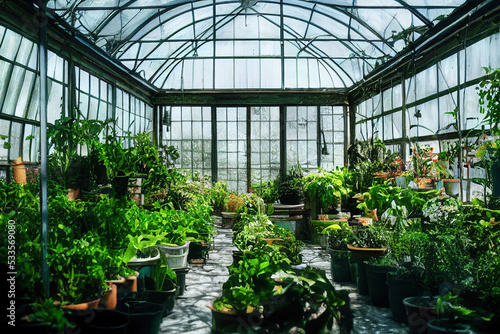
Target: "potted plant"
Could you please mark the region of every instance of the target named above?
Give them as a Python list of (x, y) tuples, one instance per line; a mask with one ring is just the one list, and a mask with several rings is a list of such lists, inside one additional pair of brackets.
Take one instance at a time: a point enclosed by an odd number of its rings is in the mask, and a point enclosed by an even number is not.
[(98, 154), (98, 159), (106, 168), (108, 178), (111, 182), (112, 188), (112, 195), (115, 197), (122, 197), (127, 195), (129, 179), (132, 173), (136, 172), (138, 167), (137, 162), (133, 160), (133, 156), (130, 151), (132, 149), (126, 149), (122, 147), (121, 139), (114, 135), (107, 135), (105, 143), (98, 143), (94, 144), (94, 148)]
[(463, 333), (473, 333), (474, 322), (481, 321), (487, 321), (491, 320), (492, 314), (485, 314), (474, 309), (469, 308), (459, 294), (459, 290), (452, 288), (437, 299), (436, 308), (437, 306), (437, 318), (428, 322), (428, 333), (433, 334), (448, 333), (446, 334)]
[(426, 233), (409, 231), (402, 236), (397, 243), (392, 242), (390, 247), (395, 263), (395, 270), (387, 273), (387, 289), (389, 304), (393, 320), (399, 323), (407, 323), (408, 320), (403, 302), (405, 298), (416, 296), (420, 294), (418, 287), (421, 286), (421, 277), (424, 269), (422, 265), (420, 252), (422, 252), (428, 239)]
[(173, 309), (175, 305), (175, 301), (177, 282), (176, 272), (169, 267), (167, 259), (165, 255), (161, 253), (160, 260), (152, 268), (152, 273), (150, 278), (145, 281), (146, 296), (146, 301), (161, 304), (164, 308), (163, 316), (168, 315)]
[(331, 226), (325, 228), (324, 232), (327, 233), (328, 247), (331, 257), (331, 271), (332, 279), (336, 282), (352, 282), (353, 280), (351, 273), (350, 260), (349, 262), (350, 252), (346, 246), (355, 242), (352, 228), (348, 225), (347, 221), (342, 221), (337, 224), (329, 225)]
[(432, 177), (432, 169), (433, 165), (432, 156), (433, 148), (429, 147), (420, 147), (417, 142), (412, 150), (413, 154), (411, 158), (411, 162), (413, 170), (415, 176), (415, 180), (416, 186), (420, 189), (434, 189), (435, 187), (434, 181), (435, 181)]
[(405, 305), (407, 317), (407, 321), (409, 328), (410, 334), (428, 333), (428, 322), (437, 318), (437, 297), (433, 296), (424, 295), (420, 296), (408, 297), (403, 300), (403, 304)]
[(270, 248), (260, 251), (256, 254), (245, 253), (243, 259), (229, 267), (229, 277), (223, 286), (222, 296), (216, 299), (213, 304), (208, 307), (212, 310), (213, 333), (240, 332), (246, 329), (273, 332), (286, 332), (295, 327), (301, 328), (307, 332), (313, 333), (320, 332), (323, 327), (331, 325), (331, 321), (336, 315), (336, 311), (343, 302), (336, 295), (332, 285), (318, 269), (308, 267), (297, 274), (290, 270), (287, 260), (278, 252)]
[(356, 271), (355, 275), (357, 284), (358, 292), (363, 295), (368, 295), (368, 287), (367, 283), (365, 261), (368, 261), (370, 258), (382, 256), (386, 249), (389, 240), (389, 236), (388, 232), (383, 225), (378, 223), (366, 226), (357, 226), (353, 230), (354, 238), (354, 242), (352, 245), (348, 245), (347, 248), (351, 251), (350, 264), (353, 265)]
[(62, 333), (66, 330), (71, 330), (75, 327), (65, 315), (65, 311), (61, 307), (60, 303), (56, 303), (50, 298), (41, 301), (25, 305), (17, 309), (16, 315), (20, 320), (18, 323), (19, 328), (24, 329), (30, 332)]
[(303, 171), (301, 165), (291, 167), (284, 175), (279, 174), (274, 183), (275, 188), (276, 187), (280, 203), (284, 205), (294, 205), (302, 203), (304, 196), (303, 181)]
[(95, 238), (88, 237), (83, 239), (68, 240), (67, 247), (59, 242), (56, 247), (51, 247), (47, 257), (47, 261), (50, 268), (51, 280), (51, 296), (62, 304), (63, 308), (82, 309), (97, 307), (100, 300), (108, 288), (105, 282), (107, 278), (103, 266), (95, 260), (95, 255), (101, 253), (102, 249)]
[(212, 215), (221, 215), (221, 212), (224, 211), (226, 203), (228, 203), (229, 197), (230, 197), (230, 193), (227, 188), (227, 184), (223, 182), (219, 181), (212, 185), (209, 191), (209, 196), (213, 210)]
[(366, 276), (369, 296), (373, 306), (389, 308), (389, 300), (387, 282), (387, 273), (396, 271), (394, 260), (391, 253), (387, 253), (380, 257), (373, 257), (364, 263), (366, 272)]
[(356, 175), (354, 181), (355, 185), (352, 189), (358, 193), (364, 192), (374, 184), (383, 182), (401, 166), (396, 163), (397, 153), (387, 149), (383, 141), (378, 137), (364, 142), (356, 140), (354, 144), (350, 146), (348, 150), (349, 164), (349, 170)]
[(240, 207), (244, 205), (244, 200), (241, 198), (236, 194), (231, 194), (227, 200), (227, 204), (225, 205), (225, 209), (222, 213), (221, 211), (222, 221), (222, 228), (232, 228), (234, 225), (236, 216), (236, 212)]
[(74, 116), (62, 117), (56, 120), (53, 126), (49, 128), (47, 134), (50, 145), (49, 148), (52, 152), (48, 158), (49, 162), (50, 174), (52, 178), (62, 184), (69, 190), (70, 198), (73, 199), (78, 197), (78, 193), (84, 181), (83, 174), (89, 161), (89, 157), (83, 157), (78, 154), (78, 147), (83, 146), (91, 150), (99, 140), (99, 135), (112, 120), (107, 121), (91, 120), (85, 119), (79, 110), (75, 108), (74, 112)]
[(345, 182), (343, 171), (334, 171), (328, 172), (321, 170), (317, 173), (313, 173), (304, 177), (304, 190), (307, 196), (310, 201), (318, 201), (322, 208), (322, 211), (329, 212), (336, 209), (339, 204), (348, 197), (350, 191)]

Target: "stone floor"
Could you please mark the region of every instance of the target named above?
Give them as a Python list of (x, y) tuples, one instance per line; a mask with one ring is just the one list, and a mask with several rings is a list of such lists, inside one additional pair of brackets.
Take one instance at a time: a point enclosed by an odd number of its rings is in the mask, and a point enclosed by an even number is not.
[[(186, 277), (186, 286), (184, 294), (177, 298), (175, 307), (172, 313), (163, 319), (160, 330), (161, 334), (211, 334), (211, 312), (207, 306), (221, 294), (223, 284), (228, 278), (227, 266), (232, 264), (232, 252), (236, 249), (232, 244), (232, 230), (218, 228), (213, 248), (210, 252), (205, 265), (199, 266), (192, 266)], [(390, 310), (386, 308), (379, 308), (371, 306), (368, 296), (358, 295), (354, 284), (335, 284), (335, 289), (348, 289), (351, 302), (351, 308), (354, 314), (354, 326), (352, 334), (405, 334), (409, 332), (406, 326), (394, 322), (391, 317)], [(330, 258), (328, 253), (318, 245), (307, 244), (303, 251), (303, 263), (325, 270), (330, 279)], [(338, 329), (334, 328), (332, 333), (338, 333)]]

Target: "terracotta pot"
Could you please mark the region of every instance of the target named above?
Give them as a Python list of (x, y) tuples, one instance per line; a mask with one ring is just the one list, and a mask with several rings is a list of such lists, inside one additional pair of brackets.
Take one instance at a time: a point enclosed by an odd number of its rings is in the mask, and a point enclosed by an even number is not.
[[(106, 292), (106, 293), (103, 299), (102, 298), (100, 303), (103, 307), (107, 309), (112, 310), (116, 308), (118, 298), (117, 297), (117, 293), (118, 289), (116, 284), (108, 282), (108, 283), (110, 290)], [(123, 278), (123, 283), (125, 282), (125, 278)]]
[(280, 238), (260, 238), (260, 240), (262, 240), (266, 241), (268, 245), (278, 244), (284, 240)]
[(63, 309), (72, 310), (85, 310), (89, 308), (97, 308), (100, 302), (100, 299), (99, 299), (89, 302), (77, 304), (63, 305), (62, 306)]
[(133, 293), (137, 292), (137, 284), (139, 273), (140, 272), (136, 272), (136, 275), (131, 275), (127, 277), (126, 278), (127, 282), (127, 286), (129, 286), (129, 292)]
[(434, 179), (430, 178), (415, 178), (415, 182), (417, 183), (417, 187), (421, 189), (434, 189), (435, 187), (435, 183)]
[(79, 198), (80, 192), (80, 188), (76, 188), (78, 189), (68, 189), (68, 194), (67, 196), (70, 201), (73, 201)]
[(21, 157), (18, 157), (18, 158), (11, 162), (11, 164), (13, 167), (13, 174), (14, 180), (18, 183), (27, 184), (27, 180), (26, 173), (25, 163), (23, 162)]

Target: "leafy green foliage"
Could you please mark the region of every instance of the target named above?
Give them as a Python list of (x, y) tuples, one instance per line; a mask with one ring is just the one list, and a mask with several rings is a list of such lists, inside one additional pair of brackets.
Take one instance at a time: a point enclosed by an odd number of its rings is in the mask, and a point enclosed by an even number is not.
[(55, 121), (54, 125), (49, 128), (47, 134), (52, 152), (49, 157), (49, 167), (51, 171), (50, 175), (57, 180), (67, 188), (77, 186), (82, 174), (82, 157), (80, 157), (78, 151), (80, 147), (85, 147), (91, 150), (99, 141), (99, 136), (108, 124), (114, 120), (102, 121), (85, 119), (79, 110), (75, 109), (75, 117), (67, 117), (63, 115)]
[(230, 193), (227, 188), (227, 184), (221, 181), (218, 181), (210, 188), (209, 193), (209, 198), (211, 202), (211, 205), (214, 210), (220, 211), (224, 211), (226, 205), (230, 197)]
[(171, 284), (167, 284), (167, 286), (176, 288), (175, 287), (177, 284), (177, 277), (175, 271), (171, 269), (168, 265), (167, 256), (162, 252), (160, 252), (160, 261), (158, 261), (152, 269), (152, 277), (154, 284), (155, 291), (163, 291), (166, 280)]
[(354, 245), (358, 247), (367, 248), (384, 248), (388, 245), (390, 237), (390, 232), (381, 224), (377, 224), (376, 223), (366, 226), (357, 226), (353, 228), (354, 240)]
[(275, 183), (274, 180), (270, 180), (265, 182), (259, 183), (253, 183), (251, 184), (251, 188), (257, 195), (263, 199), (265, 203), (274, 203), (278, 201), (279, 197), (278, 190), (274, 183)]
[(409, 217), (421, 214), (423, 206), (428, 199), (436, 197), (440, 190), (433, 190), (426, 192), (418, 192), (410, 188), (393, 187), (392, 185), (385, 183), (387, 184), (380, 184), (370, 187), (367, 192), (363, 193), (362, 196), (357, 196), (361, 203), (357, 206), (367, 211), (372, 211), (376, 209), (378, 213), (383, 213), (391, 207), (391, 203), (394, 201), (396, 206), (405, 207), (408, 212)]
[(339, 170), (328, 172), (321, 170), (319, 172), (310, 174), (304, 177), (304, 189), (309, 199), (314, 200), (318, 200), (324, 209), (327, 210), (331, 207), (336, 208), (338, 204), (340, 204), (341, 200), (347, 199), (348, 195), (351, 193), (345, 181), (344, 172)]
[(349, 171), (355, 176), (352, 180), (353, 184), (352, 188), (354, 192), (364, 192), (375, 183), (380, 182), (372, 176), (374, 173), (385, 172), (383, 173), (394, 172), (399, 168), (399, 164), (396, 163), (397, 152), (393, 152), (385, 147), (384, 143), (379, 137), (365, 142), (357, 141), (348, 148), (349, 166)]
[(488, 77), (479, 83), (479, 87), (477, 87), (479, 98), (480, 112), (486, 115), (484, 119), (482, 123), (486, 123), (496, 128), (500, 122), (500, 69), (495, 69), (483, 67)]
[(354, 233), (353, 235), (352, 227), (349, 226), (347, 221), (343, 222), (339, 222), (338, 225), (336, 224), (331, 225), (331, 227), (327, 227), (323, 232), (328, 234), (328, 245), (330, 249), (343, 250), (347, 250), (347, 245), (352, 244), (355, 240)]
[(55, 333), (62, 333), (66, 330), (70, 328), (74, 327), (65, 315), (64, 311), (59, 304), (55, 303), (52, 298), (48, 298), (41, 302), (37, 302), (32, 304), (32, 309), (33, 313), (27, 315), (30, 322), (36, 323), (40, 323), (46, 326)]
[(274, 186), (277, 190), (277, 194), (279, 199), (282, 204), (299, 204), (302, 200), (304, 196), (304, 192), (303, 185), (304, 182), (303, 177), (303, 171), (300, 165), (291, 167), (284, 175), (279, 174), (274, 182)]

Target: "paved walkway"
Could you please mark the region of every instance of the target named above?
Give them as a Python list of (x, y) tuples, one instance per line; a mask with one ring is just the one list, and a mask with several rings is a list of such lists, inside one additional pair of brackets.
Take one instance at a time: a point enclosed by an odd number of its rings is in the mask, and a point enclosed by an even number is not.
[[(161, 334), (211, 334), (211, 311), (206, 307), (214, 300), (221, 295), (222, 285), (228, 278), (227, 266), (232, 265), (232, 252), (237, 249), (232, 245), (232, 230), (219, 228), (215, 237), (214, 249), (209, 252), (209, 258), (204, 266), (192, 266), (186, 277), (186, 288), (184, 294), (176, 299), (176, 305), (172, 313), (163, 319), (160, 330)], [(354, 316), (354, 328), (351, 334), (408, 334), (407, 326), (393, 322), (388, 308), (379, 308), (371, 306), (368, 296), (362, 296), (356, 293), (356, 286), (352, 284), (335, 284), (336, 289), (348, 289)], [(330, 255), (318, 245), (308, 244), (303, 250), (303, 263), (325, 270), (327, 275), (331, 280), (330, 269)], [(338, 329), (334, 328), (333, 334), (338, 333)]]

